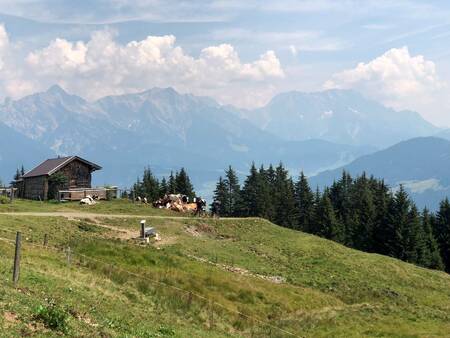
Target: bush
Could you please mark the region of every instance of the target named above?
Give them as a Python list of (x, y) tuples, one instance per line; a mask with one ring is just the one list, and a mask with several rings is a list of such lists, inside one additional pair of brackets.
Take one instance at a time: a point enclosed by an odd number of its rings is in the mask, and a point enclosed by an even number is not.
[(9, 198), (6, 196), (0, 196), (0, 204), (9, 204), (10, 202), (10, 198)]
[(65, 333), (68, 331), (68, 326), (67, 322), (68, 318), (68, 312), (58, 306), (55, 303), (51, 302), (46, 305), (40, 305), (36, 308), (35, 312), (34, 319), (42, 322), (47, 328)]

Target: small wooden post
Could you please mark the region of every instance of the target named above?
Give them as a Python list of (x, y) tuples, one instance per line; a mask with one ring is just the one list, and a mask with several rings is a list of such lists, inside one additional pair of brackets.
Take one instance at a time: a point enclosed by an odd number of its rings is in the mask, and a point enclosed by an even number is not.
[(214, 325), (214, 313), (213, 302), (211, 299), (210, 304), (210, 311), (209, 324), (209, 328), (212, 329)]
[(46, 247), (48, 244), (48, 234), (44, 234), (44, 240), (43, 245)]
[(14, 189), (15, 188), (11, 187), (10, 192), (10, 202), (12, 203), (14, 200)]
[(71, 261), (71, 250), (70, 245), (67, 249), (67, 264), (70, 265)]
[(141, 228), (141, 238), (144, 239), (145, 239), (145, 228), (146, 220), (141, 220), (140, 224)]
[(187, 304), (187, 308), (190, 309), (192, 302), (192, 292), (190, 291), (188, 295)]
[(13, 271), (13, 279), (14, 287), (16, 287), (19, 279), (20, 269), (21, 248), (21, 233), (17, 231), (16, 238), (15, 249), (15, 253)]

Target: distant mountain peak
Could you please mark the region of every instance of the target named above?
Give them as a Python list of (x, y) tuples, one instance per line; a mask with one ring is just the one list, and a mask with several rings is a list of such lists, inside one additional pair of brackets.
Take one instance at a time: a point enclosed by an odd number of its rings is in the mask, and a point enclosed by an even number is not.
[(65, 95), (69, 95), (60, 85), (56, 84), (53, 85), (47, 89), (46, 93), (51, 94)]

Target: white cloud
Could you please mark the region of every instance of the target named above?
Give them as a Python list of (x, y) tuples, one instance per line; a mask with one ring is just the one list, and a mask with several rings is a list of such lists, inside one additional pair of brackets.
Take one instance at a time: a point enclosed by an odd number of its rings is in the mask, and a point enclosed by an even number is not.
[(21, 67), (17, 65), (17, 59), (14, 54), (15, 48), (11, 43), (4, 25), (0, 25), (0, 92), (5, 96), (18, 96), (31, 93), (33, 89), (31, 83), (23, 79)]
[(324, 85), (325, 89), (334, 88), (344, 89), (353, 88), (358, 90), (373, 98), (397, 109), (416, 109), (425, 103), (429, 103), (433, 100), (435, 93), (441, 89), (444, 85), (440, 80), (437, 74), (435, 65), (432, 61), (426, 60), (423, 55), (412, 56), (407, 47), (393, 48), (382, 55), (367, 63), (359, 63), (355, 68), (347, 70), (334, 74)]
[(91, 99), (106, 95), (145, 90), (154, 86), (164, 87), (171, 86), (182, 92), (190, 92), (201, 95), (211, 95), (223, 103), (231, 103), (244, 106), (257, 105), (268, 99), (268, 93), (272, 94), (273, 88), (265, 81), (285, 77), (279, 60), (273, 51), (267, 51), (254, 61), (246, 63), (242, 62), (233, 46), (224, 44), (204, 48), (197, 58), (186, 53), (181, 47), (176, 45), (176, 39), (173, 35), (159, 36), (149, 36), (143, 40), (120, 44), (115, 41), (114, 34), (109, 31), (99, 31), (94, 33), (88, 42), (73, 42), (62, 39), (55, 39), (46, 47), (29, 53), (24, 66), (37, 86), (43, 89), (57, 82), (70, 91)]

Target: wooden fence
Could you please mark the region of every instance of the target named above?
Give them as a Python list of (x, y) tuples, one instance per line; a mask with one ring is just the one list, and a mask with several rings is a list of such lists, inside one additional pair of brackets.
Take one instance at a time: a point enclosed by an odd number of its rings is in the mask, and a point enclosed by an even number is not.
[(111, 188), (94, 188), (61, 190), (58, 193), (58, 200), (61, 201), (65, 200), (66, 201), (77, 201), (87, 197), (88, 196), (94, 197), (95, 196), (100, 200), (108, 200), (115, 199), (119, 197), (119, 190), (116, 186)]

